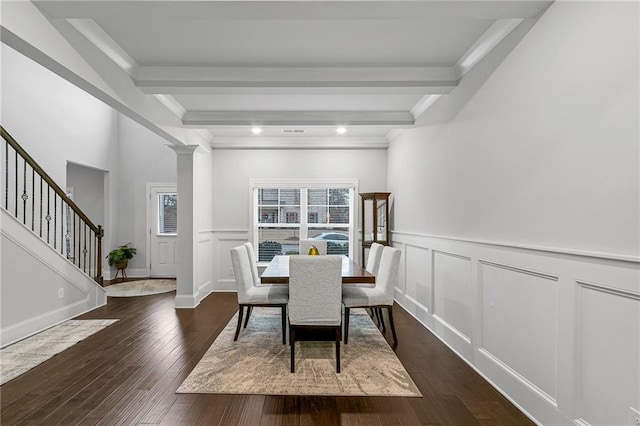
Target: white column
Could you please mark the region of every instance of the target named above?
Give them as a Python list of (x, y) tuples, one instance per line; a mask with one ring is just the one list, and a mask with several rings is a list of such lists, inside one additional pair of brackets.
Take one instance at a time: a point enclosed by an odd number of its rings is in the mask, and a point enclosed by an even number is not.
[(186, 146), (169, 146), (177, 153), (177, 185), (178, 201), (177, 224), (177, 242), (178, 246), (177, 259), (177, 288), (175, 304), (175, 308), (195, 308), (199, 302), (196, 279), (197, 257), (197, 232), (194, 214), (195, 188), (194, 184), (195, 176), (195, 152), (199, 145), (188, 145)]

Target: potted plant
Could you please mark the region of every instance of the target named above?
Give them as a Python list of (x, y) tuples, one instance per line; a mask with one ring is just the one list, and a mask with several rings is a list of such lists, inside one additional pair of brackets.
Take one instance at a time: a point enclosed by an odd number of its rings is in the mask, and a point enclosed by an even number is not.
[(129, 247), (129, 243), (119, 246), (119, 247), (109, 252), (107, 257), (109, 266), (114, 265), (118, 269), (126, 269), (129, 259), (133, 258), (137, 251), (137, 249), (133, 247)]

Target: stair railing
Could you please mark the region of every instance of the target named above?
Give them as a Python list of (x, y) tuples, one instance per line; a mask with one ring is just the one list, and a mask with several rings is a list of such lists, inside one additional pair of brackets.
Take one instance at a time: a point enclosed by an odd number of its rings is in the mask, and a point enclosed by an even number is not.
[(95, 225), (71, 199), (16, 141), (1, 125), (0, 134), (5, 143), (2, 152), (4, 200), (2, 204), (5, 209), (71, 262), (101, 285), (103, 284), (102, 267), (102, 239), (105, 233), (100, 225)]

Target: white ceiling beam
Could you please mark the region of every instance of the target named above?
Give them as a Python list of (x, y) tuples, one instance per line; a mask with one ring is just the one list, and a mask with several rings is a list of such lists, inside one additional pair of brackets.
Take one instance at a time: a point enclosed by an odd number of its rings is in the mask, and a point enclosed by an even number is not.
[(344, 125), (390, 125), (402, 127), (411, 127), (414, 123), (414, 119), (410, 112), (388, 111), (384, 112), (368, 111), (200, 111), (196, 112), (187, 112), (183, 117), (183, 125), (195, 127), (229, 125), (261, 125), (266, 126), (273, 125), (282, 126), (293, 125), (318, 126), (339, 124)]
[(523, 22), (523, 19), (500, 19), (495, 22), (465, 53), (458, 61), (454, 67), (457, 78), (461, 78), (500, 43), (506, 37), (519, 25)]
[(251, 67), (137, 67), (135, 84), (143, 92), (149, 94), (216, 94), (233, 93), (239, 90), (248, 93), (269, 93), (272, 89), (287, 90), (292, 94), (329, 93), (352, 93), (356, 94), (373, 93), (400, 93), (439, 94), (448, 93), (459, 84), (453, 67), (336, 67), (328, 68), (284, 67), (279, 68)]
[(210, 145), (213, 149), (384, 149), (388, 148), (389, 144), (388, 140), (384, 137), (344, 137), (308, 137), (302, 138), (296, 137), (292, 138), (278, 137), (218, 137), (213, 139)]

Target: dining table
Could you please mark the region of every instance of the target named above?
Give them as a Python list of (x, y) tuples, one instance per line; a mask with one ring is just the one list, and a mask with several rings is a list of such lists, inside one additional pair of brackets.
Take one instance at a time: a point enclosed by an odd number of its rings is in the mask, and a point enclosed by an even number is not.
[[(289, 284), (289, 255), (275, 255), (260, 277), (262, 284)], [(342, 283), (347, 284), (366, 283), (375, 284), (375, 276), (358, 264), (352, 261), (349, 257), (342, 255)]]

